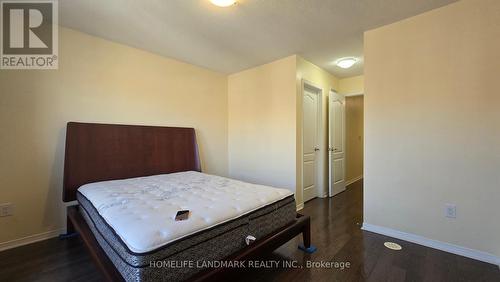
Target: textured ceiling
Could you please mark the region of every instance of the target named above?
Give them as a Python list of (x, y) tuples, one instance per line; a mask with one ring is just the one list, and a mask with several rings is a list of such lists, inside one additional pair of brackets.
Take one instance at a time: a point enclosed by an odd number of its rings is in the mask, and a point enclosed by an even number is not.
[(363, 31), (390, 23), (454, 2), (456, 0), (240, 0), (238, 4), (228, 8), (221, 8), (211, 5), (208, 0), (65, 0), (59, 2), (61, 25), (103, 38), (225, 73), (232, 73), (275, 60), (293, 54), (298, 54), (339, 77), (345, 77), (362, 74), (363, 70), (362, 61), (352, 68), (347, 70), (341, 69), (332, 64), (336, 59), (347, 56), (363, 57)]

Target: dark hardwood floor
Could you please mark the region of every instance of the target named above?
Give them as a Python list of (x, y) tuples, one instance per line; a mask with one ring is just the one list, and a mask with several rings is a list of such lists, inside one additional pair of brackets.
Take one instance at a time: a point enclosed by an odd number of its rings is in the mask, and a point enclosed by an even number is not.
[[(392, 238), (360, 230), (362, 219), (362, 181), (351, 184), (348, 190), (330, 199), (315, 199), (307, 203), (302, 212), (311, 216), (312, 241), (318, 248), (317, 252), (309, 255), (296, 249), (301, 241), (298, 237), (279, 248), (265, 259), (278, 262), (296, 261), (299, 268), (272, 268), (242, 269), (235, 272), (231, 280), (246, 281), (453, 281), (500, 281), (500, 270), (497, 266), (454, 255)], [(92, 262), (79, 238), (60, 240), (56, 238), (6, 251), (0, 253), (0, 281), (101, 281), (101, 277)], [(324, 261), (350, 264), (350, 268), (307, 268), (307, 261), (319, 262)], [(382, 244), (387, 241), (395, 242), (403, 246), (403, 250), (397, 251), (386, 249)]]

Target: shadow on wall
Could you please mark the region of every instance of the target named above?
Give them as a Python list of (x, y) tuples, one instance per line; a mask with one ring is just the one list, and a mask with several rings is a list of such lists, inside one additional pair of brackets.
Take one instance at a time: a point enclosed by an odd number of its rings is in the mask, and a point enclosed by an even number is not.
[(66, 124), (64, 127), (59, 129), (57, 140), (56, 150), (52, 160), (51, 168), (52, 168), (47, 195), (46, 197), (43, 221), (43, 225), (50, 230), (60, 229), (65, 227), (64, 225), (66, 213), (65, 210), (65, 206), (62, 200), (64, 160), (66, 129)]

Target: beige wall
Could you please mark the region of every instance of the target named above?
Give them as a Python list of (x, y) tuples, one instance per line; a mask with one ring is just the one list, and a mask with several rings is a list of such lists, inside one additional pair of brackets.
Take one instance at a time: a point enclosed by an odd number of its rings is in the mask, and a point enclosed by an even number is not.
[(287, 188), (295, 192), (296, 174), (295, 176), (296, 148), (295, 138), (296, 134), (296, 101), (295, 76), (296, 56), (292, 56), (234, 74), (230, 75), (228, 79), (228, 141), (229, 175), (234, 178), (255, 183)]
[[(500, 0), (468, 0), (458, 2), (412, 18), (365, 33), (365, 177), (364, 222), (394, 229), (500, 256), (500, 172), (500, 96), (498, 92), (498, 76), (500, 72)], [(457, 219), (444, 218), (445, 203), (457, 204)]]
[(65, 126), (68, 121), (78, 121), (196, 127), (203, 167), (206, 172), (223, 175), (227, 175), (227, 79), (224, 75), (83, 34), (66, 28), (60, 28), (60, 68), (54, 71), (0, 71), (0, 199), (0, 203), (9, 202), (15, 204), (15, 216), (0, 218), (0, 242), (7, 241), (64, 227), (64, 214), (61, 199)]
[[(301, 179), (302, 145), (301, 131), (302, 121), (302, 78), (323, 89), (322, 114), (323, 120), (322, 137), (322, 156), (320, 160), (326, 177), (327, 173), (327, 96), (331, 88), (336, 89), (338, 80), (327, 72), (298, 56), (294, 55), (286, 58), (231, 75), (228, 80), (228, 139), (229, 173), (231, 177), (241, 180), (287, 188), (295, 192), (298, 206), (302, 203)], [(322, 186), (327, 187), (327, 176)]]
[(363, 131), (364, 127), (363, 112), (363, 96), (353, 96), (349, 97), (346, 97), (346, 106), (345, 110), (346, 116), (346, 182), (349, 183), (363, 176), (363, 142), (364, 138)]
[(347, 78), (340, 79), (339, 82), (339, 90), (340, 94), (348, 95), (353, 94), (360, 94), (364, 93), (364, 77), (365, 76), (361, 75), (360, 76), (356, 76)]
[(302, 82), (305, 80), (322, 89), (322, 127), (321, 134), (322, 138), (320, 146), (320, 155), (319, 162), (322, 167), (323, 177), (322, 187), (325, 194), (328, 188), (328, 152), (327, 148), (328, 144), (328, 98), (330, 90), (334, 89), (334, 90), (338, 91), (338, 79), (326, 71), (319, 67), (298, 56), (297, 55), (296, 74), (296, 83), (297, 107), (296, 109), (297, 113), (296, 119), (297, 127), (296, 144), (297, 142), (297, 162), (296, 169), (297, 181), (296, 185), (297, 189), (297, 193), (296, 197), (298, 204), (303, 204), (302, 192), (301, 188), (302, 184), (301, 168), (302, 160), (302, 94)]

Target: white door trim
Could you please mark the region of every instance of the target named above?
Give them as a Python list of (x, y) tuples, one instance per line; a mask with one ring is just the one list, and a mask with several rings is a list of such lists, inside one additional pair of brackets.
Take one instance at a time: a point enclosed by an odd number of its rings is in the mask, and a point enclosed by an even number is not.
[(318, 109), (317, 113), (318, 119), (318, 137), (317, 135), (320, 150), (319, 157), (317, 163), (318, 167), (317, 180), (317, 197), (325, 197), (324, 184), (324, 159), (323, 155), (325, 151), (324, 147), (323, 128), (322, 111), (323, 113), (323, 89), (319, 86), (305, 79), (301, 79), (301, 101), (300, 99), (301, 107), (301, 142), (299, 158), (300, 158), (300, 171), (301, 177), (300, 190), (302, 202), (297, 205), (302, 207), (304, 203), (304, 197), (303, 193), (304, 189), (303, 184), (304, 179), (303, 162), (303, 142), (304, 144), (303, 135), (304, 130), (303, 125), (303, 106), (302, 101), (304, 94), (304, 90), (307, 88), (314, 90), (318, 93)]
[[(364, 96), (364, 93), (362, 92), (352, 92), (354, 93), (343, 94), (345, 98), (346, 97), (362, 96)], [(333, 89), (330, 90), (335, 92), (338, 93), (340, 92), (338, 92)]]

